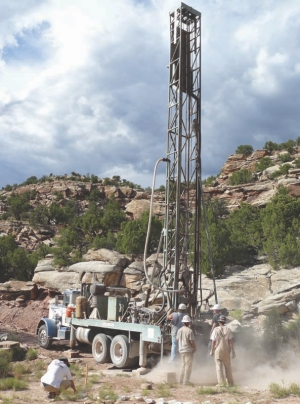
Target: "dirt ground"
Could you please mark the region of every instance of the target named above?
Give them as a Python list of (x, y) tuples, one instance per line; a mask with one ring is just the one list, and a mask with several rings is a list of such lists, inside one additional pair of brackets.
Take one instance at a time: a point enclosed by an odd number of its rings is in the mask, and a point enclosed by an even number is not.
[[(234, 375), (238, 385), (231, 389), (213, 387), (216, 383), (215, 371), (213, 361), (201, 364), (201, 359), (195, 358), (191, 386), (182, 386), (178, 384), (164, 382), (166, 372), (173, 372), (178, 373), (180, 366), (180, 362), (174, 366), (160, 364), (153, 368), (150, 373), (143, 376), (133, 376), (130, 370), (118, 370), (110, 364), (100, 365), (93, 360), (90, 346), (86, 346), (84, 351), (80, 352), (79, 358), (71, 359), (75, 383), (79, 391), (77, 395), (67, 392), (55, 400), (66, 404), (75, 402), (88, 403), (100, 402), (110, 404), (119, 396), (119, 401), (127, 401), (134, 403), (146, 401), (151, 404), (151, 399), (156, 400), (163, 397), (164, 402), (187, 402), (211, 404), (265, 404), (282, 403), (291, 404), (300, 402), (299, 397), (291, 396), (281, 399), (275, 399), (270, 393), (268, 388), (256, 388), (255, 382), (245, 386), (241, 372), (234, 368)], [(40, 378), (46, 369), (51, 360), (60, 356), (69, 349), (68, 345), (59, 342), (54, 344), (50, 351), (39, 347), (35, 333), (36, 326), (39, 320), (43, 315), (47, 315), (47, 299), (43, 301), (30, 301), (26, 308), (12, 307), (2, 302), (0, 309), (0, 334), (11, 333), (17, 336), (20, 342), (30, 348), (38, 349), (38, 359), (24, 363), (33, 371), (27, 376), (29, 389), (21, 391), (0, 391), (0, 403), (13, 404), (30, 402), (35, 403), (47, 402), (46, 394), (40, 386)], [(150, 384), (152, 389), (147, 390), (145, 384)], [(212, 394), (208, 391), (202, 390), (210, 388)]]

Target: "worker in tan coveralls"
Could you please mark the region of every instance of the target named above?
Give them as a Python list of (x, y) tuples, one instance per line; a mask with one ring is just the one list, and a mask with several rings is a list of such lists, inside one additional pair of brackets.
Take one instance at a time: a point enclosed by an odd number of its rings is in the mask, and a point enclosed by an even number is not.
[(195, 342), (194, 333), (190, 327), (191, 321), (190, 317), (186, 314), (182, 319), (183, 327), (180, 328), (177, 333), (176, 338), (178, 342), (179, 347), (179, 351), (181, 355), (182, 360), (182, 364), (180, 374), (179, 382), (183, 384), (188, 384), (190, 379), (191, 371), (192, 373), (193, 356), (196, 351), (196, 347)]
[[(231, 360), (230, 355), (232, 352), (232, 358), (235, 358), (235, 354), (233, 340), (233, 336), (231, 331), (226, 325), (226, 317), (222, 315), (218, 318), (219, 326), (214, 329), (211, 336), (212, 344), (210, 355), (215, 357), (218, 386), (222, 386), (226, 384), (226, 380), (229, 386), (234, 385), (231, 367)], [(225, 379), (224, 375), (223, 366), (225, 370), (226, 379)]]

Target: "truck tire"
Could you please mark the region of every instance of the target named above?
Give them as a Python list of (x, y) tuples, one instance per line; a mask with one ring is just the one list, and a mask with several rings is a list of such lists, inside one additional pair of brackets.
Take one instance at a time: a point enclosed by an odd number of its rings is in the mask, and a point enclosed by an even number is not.
[(42, 325), (39, 329), (38, 334), (38, 339), (39, 345), (43, 348), (47, 349), (51, 347), (52, 343), (52, 339), (48, 337), (47, 329), (46, 325)]
[(124, 368), (132, 366), (133, 360), (131, 360), (135, 358), (129, 358), (129, 344), (128, 337), (123, 335), (118, 335), (113, 338), (113, 339), (111, 343), (110, 350), (110, 354), (112, 363), (118, 368)]
[(110, 362), (110, 352), (111, 338), (106, 335), (102, 333), (100, 333), (95, 336), (92, 343), (92, 353), (94, 358), (96, 362), (101, 364)]

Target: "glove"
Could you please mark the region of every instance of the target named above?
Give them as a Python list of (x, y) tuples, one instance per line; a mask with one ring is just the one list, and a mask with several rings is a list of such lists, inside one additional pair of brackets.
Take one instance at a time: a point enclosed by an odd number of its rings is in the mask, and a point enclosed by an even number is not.
[(236, 356), (236, 355), (235, 351), (232, 351), (232, 358), (233, 360)]
[(213, 356), (214, 355), (214, 351), (212, 349), (210, 352), (210, 356)]

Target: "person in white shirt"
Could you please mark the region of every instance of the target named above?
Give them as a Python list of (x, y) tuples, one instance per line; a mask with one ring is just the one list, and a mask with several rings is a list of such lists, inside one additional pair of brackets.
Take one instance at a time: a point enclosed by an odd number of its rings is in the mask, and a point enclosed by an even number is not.
[(62, 357), (54, 360), (49, 364), (46, 374), (42, 376), (41, 381), (41, 385), (44, 389), (44, 390), (48, 392), (48, 398), (54, 398), (60, 395), (61, 391), (66, 389), (70, 387), (72, 388), (74, 393), (78, 392), (77, 391), (69, 368), (70, 364), (66, 357)]

